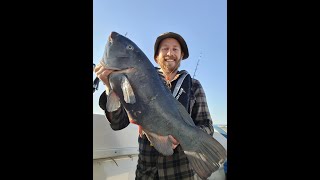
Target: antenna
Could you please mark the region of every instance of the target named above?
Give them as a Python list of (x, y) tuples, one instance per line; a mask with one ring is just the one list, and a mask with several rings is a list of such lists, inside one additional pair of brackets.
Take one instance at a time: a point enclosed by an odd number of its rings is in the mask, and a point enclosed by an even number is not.
[(127, 32), (126, 32), (124, 36), (128, 35), (127, 34)]
[(202, 52), (200, 52), (200, 55), (197, 62), (196, 66), (193, 76), (194, 79), (197, 69), (197, 68), (199, 64), (200, 58), (201, 60)]

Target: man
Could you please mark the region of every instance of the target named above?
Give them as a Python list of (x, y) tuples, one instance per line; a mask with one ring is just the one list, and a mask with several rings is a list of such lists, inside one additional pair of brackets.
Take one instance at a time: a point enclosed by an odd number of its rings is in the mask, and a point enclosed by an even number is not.
[[(155, 61), (159, 66), (157, 70), (167, 86), (171, 91), (176, 99), (184, 106), (191, 116), (196, 126), (211, 135), (213, 135), (214, 130), (213, 129), (212, 122), (208, 108), (205, 93), (199, 81), (190, 77), (187, 71), (183, 70), (179, 71), (178, 69), (182, 60), (187, 59), (189, 55), (188, 48), (186, 42), (178, 33), (168, 32), (160, 35), (156, 40), (154, 47), (154, 57)], [(195, 173), (189, 163), (187, 158), (178, 142), (175, 140), (173, 148), (174, 148), (174, 153), (170, 156), (165, 156), (159, 153), (152, 145), (144, 134), (140, 133), (138, 138), (139, 146), (139, 155), (136, 173), (136, 179), (162, 179), (200, 179)], [(110, 123), (111, 128), (114, 130), (120, 130), (128, 126), (130, 122), (124, 109), (121, 106), (116, 112), (107, 112), (106, 107), (107, 95), (104, 91), (100, 97), (99, 102), (100, 107), (105, 111), (105, 114)], [(97, 65), (95, 71), (98, 78), (105, 84), (109, 84), (108, 79), (108, 75), (113, 71), (105, 69), (102, 65)]]

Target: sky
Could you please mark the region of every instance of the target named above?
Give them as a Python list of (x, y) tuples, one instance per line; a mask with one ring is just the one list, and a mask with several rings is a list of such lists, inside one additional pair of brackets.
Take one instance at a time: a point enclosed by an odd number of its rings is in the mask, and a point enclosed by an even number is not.
[[(114, 31), (126, 36), (134, 42), (146, 55), (153, 64), (158, 67), (153, 58), (153, 54), (154, 42), (159, 35), (165, 32), (174, 32), (180, 34), (185, 40), (188, 46), (189, 56), (187, 59), (183, 60), (179, 69), (188, 71), (191, 76), (199, 80), (204, 89), (206, 96), (210, 114), (214, 124), (227, 124), (227, 0), (199, 0), (195, 1), (183, 0), (163, 0), (159, 1), (153, 0), (93, 0), (93, 63), (97, 65), (102, 57), (109, 34)], [(100, 95), (104, 90), (104, 85), (100, 82), (98, 91), (93, 92), (93, 114), (104, 114), (97, 103)], [(96, 77), (93, 72), (93, 79)]]

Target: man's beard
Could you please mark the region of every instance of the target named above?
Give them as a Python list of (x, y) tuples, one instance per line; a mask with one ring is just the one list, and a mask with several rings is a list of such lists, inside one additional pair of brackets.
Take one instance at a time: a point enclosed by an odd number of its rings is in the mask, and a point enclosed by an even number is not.
[[(163, 56), (165, 57), (160, 57), (160, 60), (159, 58), (158, 63), (163, 72), (167, 73), (167, 74), (175, 72), (180, 66), (181, 60), (176, 60), (178, 59), (174, 56)], [(174, 66), (176, 67), (167, 66), (166, 63), (167, 63), (165, 59), (167, 58), (168, 59), (172, 59), (174, 60), (176, 65)]]

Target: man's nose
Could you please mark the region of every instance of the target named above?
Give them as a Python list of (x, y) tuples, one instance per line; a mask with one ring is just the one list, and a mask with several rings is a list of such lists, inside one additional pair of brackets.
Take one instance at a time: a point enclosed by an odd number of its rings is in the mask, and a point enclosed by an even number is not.
[(173, 52), (170, 48), (167, 53), (167, 55), (171, 56), (173, 53)]

